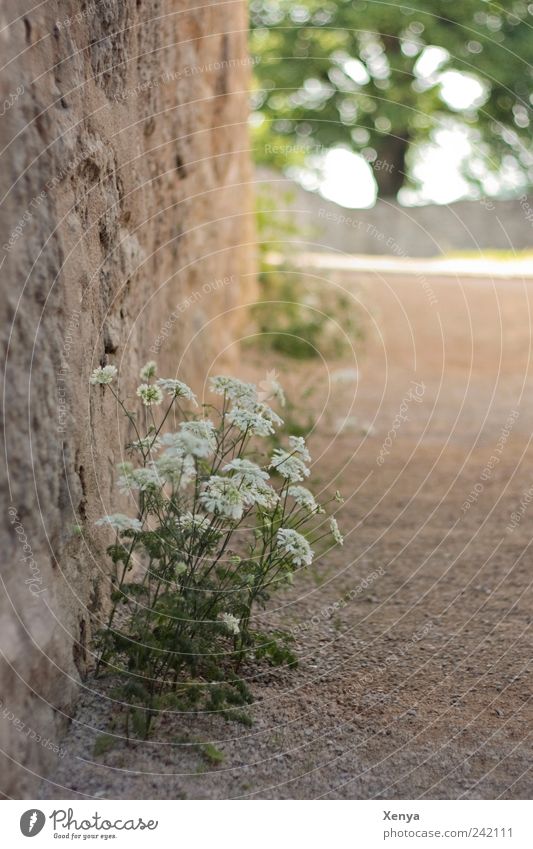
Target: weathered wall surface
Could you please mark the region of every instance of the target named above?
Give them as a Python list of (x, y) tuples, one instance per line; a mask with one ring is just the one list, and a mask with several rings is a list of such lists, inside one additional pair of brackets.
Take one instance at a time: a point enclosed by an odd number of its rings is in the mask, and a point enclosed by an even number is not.
[(524, 196), (515, 200), (495, 200), (487, 198), (476, 201), (460, 201), (446, 205), (431, 204), (417, 207), (404, 207), (394, 201), (379, 200), (372, 209), (348, 209), (326, 200), (316, 193), (307, 191), (279, 175), (267, 174), (261, 169), (257, 176), (260, 190), (272, 193), (279, 199), (278, 208), (290, 211), (291, 222), (300, 228), (301, 236), (290, 239), (296, 244), (301, 241), (306, 250), (337, 250), (345, 253), (415, 257), (431, 257), (455, 251), (471, 251), (497, 249), (511, 252), (533, 248), (533, 197)]
[(188, 0), (55, 0), (38, 5), (28, 0), (5, 0), (0, 11), (1, 79), (0, 186), (2, 350), (5, 357), (5, 433), (8, 483), (3, 489), (0, 643), (2, 654), (0, 707), (1, 790), (12, 797), (30, 797), (55, 758), (70, 754), (54, 751), (91, 659), (89, 639), (104, 595), (106, 535), (94, 535), (94, 521), (110, 503), (122, 429), (111, 396), (98, 388), (89, 393), (88, 379), (93, 366), (107, 362), (118, 365), (123, 386), (132, 392), (139, 367), (146, 359), (158, 358), (164, 373), (200, 383), (211, 362), (236, 331), (237, 307), (254, 289), (246, 92), (250, 67), (246, 54), (246, 14), (243, 0), (196, 4)]

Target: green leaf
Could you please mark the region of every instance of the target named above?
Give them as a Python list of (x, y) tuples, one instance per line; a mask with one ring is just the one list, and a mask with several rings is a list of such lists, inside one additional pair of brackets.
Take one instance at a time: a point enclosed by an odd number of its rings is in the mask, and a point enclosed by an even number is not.
[(119, 741), (117, 737), (107, 734), (100, 734), (96, 740), (93, 749), (93, 755), (97, 757), (116, 747)]

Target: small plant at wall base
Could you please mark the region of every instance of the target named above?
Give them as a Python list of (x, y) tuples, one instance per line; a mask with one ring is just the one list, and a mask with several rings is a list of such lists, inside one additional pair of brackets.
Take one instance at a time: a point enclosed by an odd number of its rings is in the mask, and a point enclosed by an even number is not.
[(319, 356), (340, 357), (349, 349), (350, 341), (359, 341), (362, 335), (353, 300), (337, 286), (326, 286), (313, 275), (308, 276), (291, 263), (292, 249), (301, 242), (311, 246), (316, 243), (321, 233), (303, 229), (290, 210), (294, 199), (291, 192), (274, 192), (263, 186), (257, 194), (256, 222), (259, 239), (260, 278), (261, 296), (252, 311), (258, 332), (248, 344), (272, 350), (285, 356), (301, 360), (311, 359)]
[[(140, 411), (130, 410), (115, 388), (117, 373), (115, 366), (98, 367), (90, 380), (113, 394), (130, 423), (136, 437), (129, 447), (134, 461), (121, 464), (118, 486), (122, 493), (134, 495), (138, 515), (110, 514), (97, 521), (115, 532), (115, 540), (108, 550), (114, 569), (108, 626), (99, 632), (97, 674), (109, 674), (120, 681), (117, 695), (130, 706), (127, 711), (127, 730), (146, 737), (156, 716), (166, 710), (204, 709), (222, 712), (229, 717), (247, 719), (241, 708), (252, 698), (238, 671), (244, 662), (294, 663), (289, 634), (254, 630), (253, 609), (266, 603), (274, 591), (292, 582), (295, 571), (312, 563), (315, 545), (326, 536), (343, 543), (336, 523), (303, 484), (309, 473), (310, 455), (302, 436), (288, 436), (286, 447), (277, 447), (267, 456), (268, 441), (284, 422), (263, 399), (254, 385), (229, 377), (213, 377), (209, 385), (220, 405), (203, 405), (201, 415), (192, 389), (177, 379), (156, 379), (156, 364), (150, 361), (142, 370), (137, 395)], [(177, 431), (165, 432), (171, 413), (181, 419)], [(283, 405), (283, 389), (274, 381), (271, 394)]]

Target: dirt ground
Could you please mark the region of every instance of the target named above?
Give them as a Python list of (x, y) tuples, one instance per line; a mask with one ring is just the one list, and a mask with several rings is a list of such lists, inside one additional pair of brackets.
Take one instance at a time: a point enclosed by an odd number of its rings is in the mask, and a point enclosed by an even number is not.
[[(42, 787), (42, 798), (449, 798), (528, 798), (532, 796), (531, 697), (531, 548), (533, 521), (533, 394), (531, 390), (531, 281), (385, 272), (320, 269), (323, 286), (340, 287), (350, 295), (365, 335), (341, 361), (326, 358), (277, 366), (295, 400), (319, 421), (309, 441), (314, 458), (314, 489), (341, 490), (346, 500), (337, 517), (346, 535), (344, 547), (325, 552), (263, 618), (294, 630), (299, 660), (297, 670), (263, 668), (248, 670), (256, 699), (250, 728), (212, 716), (175, 716), (164, 719), (151, 741), (131, 744), (119, 738), (108, 751), (95, 755), (95, 740), (108, 729), (113, 704), (86, 681), (80, 709), (63, 744), (68, 753)], [(214, 764), (196, 741), (210, 741), (224, 754), (221, 763)]]

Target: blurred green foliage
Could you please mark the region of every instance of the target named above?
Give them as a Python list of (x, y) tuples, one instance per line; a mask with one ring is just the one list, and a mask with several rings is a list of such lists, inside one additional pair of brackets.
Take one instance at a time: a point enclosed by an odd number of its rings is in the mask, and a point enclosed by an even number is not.
[[(530, 136), (530, 122), (533, 52), (533, 5), (517, 0), (510, 0), (504, 6), (484, 0), (411, 0), (407, 5), (374, 0), (251, 0), (251, 50), (255, 57), (254, 126), (257, 162), (280, 168), (303, 162), (311, 153), (341, 145), (362, 153), (373, 166), (380, 196), (394, 196), (404, 184), (413, 183), (413, 149), (428, 139), (445, 118), (451, 118), (470, 128), (470, 137), (478, 155), (466, 167), (465, 176), (471, 185), (481, 187), (483, 170), (498, 172), (502, 165), (515, 170), (527, 184), (533, 176)], [(471, 76), (481, 83), (483, 93), (467, 108), (453, 108), (443, 96), (443, 73), (451, 71)]]
[(304, 360), (322, 356), (335, 358), (342, 356), (348, 344), (361, 340), (357, 311), (347, 294), (298, 268), (294, 262), (293, 254), (299, 240), (312, 239), (313, 231), (305, 232), (295, 220), (291, 205), (294, 199), (292, 191), (272, 190), (266, 183), (258, 187), (256, 194), (256, 222), (258, 235), (260, 298), (253, 308), (252, 313), (259, 336), (254, 336), (252, 344), (265, 350), (271, 350), (294, 359)]

